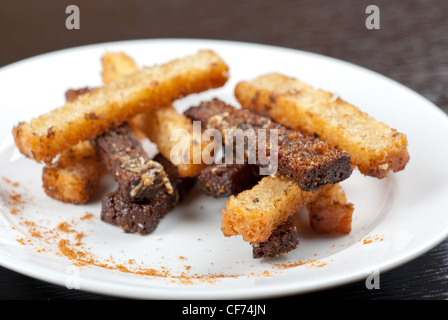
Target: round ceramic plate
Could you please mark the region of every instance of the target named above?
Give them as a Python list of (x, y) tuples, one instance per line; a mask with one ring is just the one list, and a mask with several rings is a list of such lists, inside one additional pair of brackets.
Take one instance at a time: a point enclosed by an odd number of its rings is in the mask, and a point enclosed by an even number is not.
[[(41, 280), (80, 290), (129, 298), (189, 299), (268, 298), (314, 291), (365, 279), (367, 284), (383, 272), (414, 259), (444, 240), (448, 233), (448, 219), (445, 196), (448, 192), (448, 170), (445, 162), (448, 157), (448, 121), (445, 114), (423, 97), (388, 78), (350, 63), (319, 55), (290, 49), (245, 43), (205, 40), (168, 39), (130, 41), (99, 44), (53, 52), (15, 63), (0, 69), (1, 109), (0, 132), (0, 264), (4, 267)], [(217, 97), (236, 106), (233, 90), (236, 83), (270, 72), (279, 72), (302, 80), (314, 86), (336, 93), (365, 112), (407, 135), (411, 159), (405, 170), (381, 180), (362, 176), (356, 171), (342, 185), (349, 200), (355, 207), (351, 234), (346, 236), (323, 236), (312, 233), (304, 213), (301, 217), (300, 246), (285, 256), (273, 259), (252, 259), (252, 246), (238, 237), (224, 237), (221, 231), (221, 215), (226, 199), (214, 199), (202, 195), (194, 188), (185, 200), (165, 217), (153, 233), (146, 236), (124, 233), (118, 227), (100, 221), (101, 195), (115, 188), (115, 183), (107, 176), (103, 179), (97, 196), (87, 205), (64, 204), (45, 195), (41, 183), (42, 165), (22, 156), (14, 145), (11, 130), (15, 124), (64, 104), (64, 92), (70, 88), (101, 85), (101, 58), (105, 51), (124, 51), (140, 65), (149, 66), (194, 53), (201, 49), (211, 49), (221, 56), (230, 66), (230, 79), (224, 87), (175, 101), (179, 112), (201, 101)], [(154, 147), (147, 141), (148, 150)]]

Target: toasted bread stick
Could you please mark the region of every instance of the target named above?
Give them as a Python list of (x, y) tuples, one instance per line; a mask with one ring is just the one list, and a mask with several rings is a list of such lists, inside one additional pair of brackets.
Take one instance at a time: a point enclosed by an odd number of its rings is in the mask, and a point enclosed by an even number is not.
[(114, 82), (119, 81), (122, 77), (130, 75), (138, 71), (139, 70), (138, 66), (134, 60), (123, 52), (111, 52), (107, 51), (101, 59), (102, 69), (101, 75), (103, 84), (108, 85)]
[[(59, 158), (54, 163), (46, 164), (43, 169), (42, 174), (43, 188), (47, 195), (57, 200), (68, 203), (77, 204), (83, 204), (88, 203), (99, 185), (101, 177), (108, 172), (107, 171), (94, 150), (89, 141), (82, 141), (69, 149), (62, 152)], [(73, 101), (79, 96), (93, 89), (87, 88), (73, 89), (68, 90), (65, 95), (67, 101)]]
[[(351, 230), (351, 217), (354, 206), (346, 201), (342, 188), (339, 184), (327, 185), (319, 190), (307, 192), (300, 189), (297, 184), (290, 180), (282, 178), (267, 176), (251, 189), (242, 192), (235, 196), (231, 196), (223, 210), (222, 227), (223, 235), (228, 236), (241, 235), (245, 241), (258, 243), (267, 241), (276, 227), (286, 222), (289, 217), (298, 212), (303, 207), (309, 205), (311, 223), (315, 231), (321, 233), (340, 233), (345, 234)], [(323, 217), (326, 221), (319, 225), (317, 217)], [(331, 220), (330, 215), (334, 213), (335, 218)], [(320, 199), (316, 204), (312, 205), (316, 199)]]
[(143, 148), (140, 142), (135, 136), (129, 126), (125, 123), (119, 127), (108, 131), (102, 135), (89, 139), (96, 152), (110, 173), (118, 183), (118, 193), (122, 199), (128, 202), (146, 202), (152, 199), (162, 192), (172, 193), (173, 189), (162, 165), (156, 161), (151, 160)]
[(26, 156), (39, 162), (51, 162), (58, 154), (79, 142), (104, 133), (108, 130), (117, 127), (139, 113), (146, 112), (166, 105), (177, 99), (192, 93), (197, 93), (208, 89), (222, 86), (228, 80), (228, 66), (213, 51), (203, 50), (196, 54), (172, 61), (165, 64), (141, 69), (137, 72), (81, 96), (74, 101), (31, 120), (30, 122), (22, 122), (13, 128), (13, 133), (17, 147)]
[(228, 197), (232, 195), (236, 195), (245, 190), (252, 188), (261, 178), (259, 174), (259, 170), (257, 166), (246, 163), (241, 164), (235, 163), (228, 164), (224, 163), (218, 164), (211, 164), (202, 170), (198, 177), (198, 186), (203, 194), (216, 198)]
[[(272, 154), (273, 157), (277, 157), (278, 165), (277, 175), (294, 180), (302, 190), (307, 191), (316, 190), (327, 184), (334, 184), (346, 179), (353, 173), (349, 154), (330, 147), (325, 143), (312, 137), (308, 137), (296, 131), (284, 127), (262, 116), (248, 110), (237, 109), (217, 99), (201, 103), (198, 107), (192, 107), (185, 111), (185, 115), (194, 120), (199, 120), (207, 128), (213, 128), (218, 130), (222, 133), (225, 141), (228, 131), (251, 129), (257, 143), (244, 149), (246, 153), (255, 155), (255, 164), (262, 167), (266, 164), (261, 162), (259, 156), (260, 149), (265, 149), (268, 158), (271, 158), (271, 146), (258, 139), (262, 129), (266, 136), (266, 140), (270, 142), (270, 135), (276, 133), (278, 138), (278, 154)], [(224, 142), (230, 144), (233, 140)]]
[(353, 164), (357, 166), (360, 172), (365, 175), (380, 178), (386, 177), (389, 172), (403, 170), (409, 160), (409, 154), (407, 150), (407, 139), (405, 135), (366, 114), (353, 105), (346, 102), (337, 96), (329, 92), (314, 88), (304, 82), (276, 73), (260, 76), (254, 80), (239, 82), (235, 88), (235, 95), (242, 107), (270, 117), (275, 121), (285, 126), (311, 135), (315, 135), (332, 146), (346, 151), (350, 154)]
[[(130, 75), (138, 71), (139, 68), (136, 62), (129, 56), (123, 52), (105, 52), (101, 60), (102, 66), (102, 70), (101, 75), (103, 84), (108, 85), (121, 79), (122, 77)], [(127, 121), (128, 125), (129, 125), (136, 136), (140, 140), (147, 137), (143, 131), (142, 131), (146, 126), (144, 114), (138, 114), (133, 117)], [(167, 105), (171, 107), (171, 104)]]
[[(192, 121), (183, 115), (178, 113), (173, 106), (170, 104), (162, 108), (148, 112), (139, 114), (132, 118), (128, 122), (133, 131), (140, 139), (146, 137), (156, 144), (159, 151), (165, 158), (171, 159), (171, 154), (172, 148), (179, 142), (175, 139), (171, 139), (171, 133), (175, 130), (185, 130), (189, 135), (188, 141), (184, 142), (190, 144), (183, 149), (191, 151), (189, 154), (181, 155), (183, 162), (176, 164), (180, 177), (196, 177), (206, 165), (202, 158), (202, 152), (208, 143), (204, 141), (200, 146), (200, 152), (195, 152), (196, 146), (194, 142), (193, 127)], [(130, 57), (123, 53), (119, 53), (107, 52), (102, 59), (103, 70), (102, 74), (103, 84), (109, 84), (118, 80), (124, 75), (132, 74), (138, 70), (138, 66)]]
[[(42, 175), (43, 187), (47, 195), (63, 202), (77, 204), (85, 204), (90, 200), (98, 186), (101, 178), (107, 171), (91, 145), (89, 141), (82, 141), (69, 149), (63, 151), (57, 160), (44, 166)], [(109, 66), (102, 71), (103, 84), (108, 84), (119, 79), (123, 76), (128, 75), (138, 70), (137, 66), (132, 59), (128, 58), (124, 53), (114, 54), (107, 52), (102, 59), (104, 65)], [(65, 92), (66, 102), (72, 102), (82, 95), (96, 89), (97, 88), (85, 87), (84, 88), (70, 89)], [(140, 133), (138, 126), (134, 126), (133, 129), (136, 134)]]
[(167, 158), (173, 160), (173, 157), (177, 157), (181, 161), (175, 163), (181, 177), (196, 177), (207, 165), (204, 157), (209, 156), (213, 159), (213, 155), (210, 155), (204, 150), (211, 147), (207, 145), (214, 143), (199, 138), (195, 136), (192, 120), (183, 115), (178, 113), (176, 109), (172, 107), (165, 107), (148, 113), (142, 114), (137, 118), (133, 120), (134, 126), (140, 128), (143, 133), (153, 142), (157, 145), (158, 150)]
[(173, 189), (173, 193), (162, 192), (149, 202), (141, 204), (139, 203), (128, 202), (122, 199), (118, 191), (106, 194), (103, 198), (102, 203), (101, 220), (121, 228), (125, 233), (137, 233), (143, 235), (151, 234), (157, 227), (161, 219), (181, 201), (192, 187), (195, 180), (192, 178), (181, 178), (178, 174), (177, 170), (171, 163), (160, 154), (158, 154), (152, 159), (156, 162), (161, 164), (166, 172)]
[(75, 204), (83, 204), (88, 203), (94, 194), (98, 187), (102, 176), (107, 172), (105, 168), (99, 159), (96, 153), (88, 141), (83, 141), (69, 149), (64, 151), (55, 163), (45, 165), (42, 172), (43, 188), (47, 195), (53, 198), (63, 202)]
[[(352, 203), (347, 202), (345, 194), (341, 186), (338, 184), (332, 186), (328, 186), (320, 190), (311, 202), (306, 205), (310, 220), (310, 224), (314, 232), (321, 234), (335, 234), (346, 235), (350, 233), (351, 229), (352, 215), (354, 208)], [(255, 242), (251, 243), (253, 248), (253, 258), (260, 258), (273, 257), (285, 254), (296, 248), (299, 243), (297, 225), (289, 218), (285, 223), (278, 226), (273, 230), (267, 241), (263, 242)]]
[(316, 233), (323, 234), (328, 234), (326, 233), (346, 235), (350, 233), (352, 224), (352, 216), (354, 209), (353, 204), (347, 201), (345, 193), (340, 185), (338, 184), (330, 188), (327, 188), (318, 194), (315, 199), (306, 205), (308, 211), (311, 227)]
[(313, 191), (307, 192), (300, 189), (296, 183), (288, 179), (270, 176), (266, 176), (255, 186), (251, 189), (242, 192), (235, 196), (231, 196), (229, 200), (226, 204), (226, 208), (222, 210), (222, 224), (221, 228), (225, 236), (241, 235), (244, 241), (251, 242), (266, 242), (276, 227), (286, 222), (289, 217), (295, 213), (299, 212), (301, 208), (314, 200), (319, 191)]

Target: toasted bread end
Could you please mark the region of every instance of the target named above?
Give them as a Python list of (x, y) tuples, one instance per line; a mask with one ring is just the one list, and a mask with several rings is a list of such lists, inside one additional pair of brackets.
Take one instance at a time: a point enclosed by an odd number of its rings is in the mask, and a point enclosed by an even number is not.
[(20, 122), (19, 124), (13, 127), (12, 133), (17, 147), (21, 153), (27, 157), (36, 161), (40, 162), (44, 159), (38, 159), (33, 151), (35, 149), (34, 145), (40, 145), (36, 141), (36, 137), (28, 130), (23, 129), (27, 124), (24, 122)]

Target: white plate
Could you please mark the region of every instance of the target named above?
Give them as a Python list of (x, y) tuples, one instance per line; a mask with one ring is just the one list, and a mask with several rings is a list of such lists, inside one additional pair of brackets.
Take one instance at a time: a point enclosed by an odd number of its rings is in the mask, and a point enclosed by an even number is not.
[[(424, 253), (445, 239), (448, 233), (448, 218), (445, 196), (448, 192), (448, 173), (446, 162), (448, 155), (448, 121), (445, 114), (423, 97), (386, 77), (346, 62), (302, 51), (253, 44), (221, 41), (168, 39), (130, 41), (100, 44), (53, 52), (12, 64), (0, 69), (1, 107), (0, 132), (0, 183), (1, 198), (0, 231), (0, 265), (38, 279), (91, 292), (134, 298), (181, 299), (265, 298), (314, 291), (368, 278), (407, 262)], [(14, 146), (11, 135), (12, 125), (65, 103), (63, 93), (69, 88), (100, 85), (100, 58), (106, 50), (126, 52), (142, 65), (160, 63), (195, 52), (205, 47), (214, 50), (229, 64), (231, 77), (225, 87), (185, 98), (176, 103), (179, 110), (215, 96), (237, 106), (233, 93), (235, 83), (274, 71), (293, 76), (316, 86), (336, 93), (376, 118), (407, 134), (411, 159), (405, 170), (382, 180), (362, 176), (356, 171), (343, 185), (349, 200), (355, 204), (353, 231), (349, 236), (338, 237), (318, 236), (309, 231), (305, 218), (299, 247), (280, 259), (252, 260), (251, 246), (238, 237), (225, 238), (220, 229), (221, 210), (226, 200), (216, 200), (202, 196), (195, 189), (183, 204), (167, 215), (153, 234), (145, 236), (123, 233), (120, 229), (100, 221), (100, 197), (89, 205), (81, 206), (60, 203), (46, 196), (41, 187), (41, 165), (23, 157)], [(68, 240), (72, 249), (86, 253), (95, 264), (78, 266), (58, 249), (61, 240)], [(115, 188), (114, 182), (108, 176), (102, 183), (102, 192)], [(56, 227), (65, 221), (74, 232), (65, 232)], [(84, 233), (79, 246), (74, 245), (76, 233)], [(138, 271), (153, 271), (164, 276), (137, 273)], [(93, 213), (89, 219), (81, 219), (87, 212)], [(22, 195), (19, 204), (14, 194)], [(123, 272), (125, 266), (130, 272)]]

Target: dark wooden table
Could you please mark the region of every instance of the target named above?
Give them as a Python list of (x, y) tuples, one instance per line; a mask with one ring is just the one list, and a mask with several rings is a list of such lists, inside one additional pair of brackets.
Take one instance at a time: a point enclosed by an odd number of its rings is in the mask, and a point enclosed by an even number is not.
[[(130, 1), (106, 0), (87, 1), (73, 0), (7, 1), (1, 0), (0, 13), (0, 66), (39, 54), (65, 48), (94, 43), (120, 40), (154, 38), (200, 38), (234, 40), (276, 45), (314, 52), (346, 60), (376, 71), (400, 82), (426, 97), (448, 113), (448, 0), (340, 0), (336, 1), (306, 0), (271, 1), (265, 0), (216, 1), (134, 0)], [(448, 299), (448, 239), (422, 256), (406, 264), (381, 275), (380, 289), (368, 290), (363, 281), (319, 292), (289, 297), (281, 300), (313, 299)], [(113, 297), (64, 288), (33, 279), (0, 267), (0, 299), (118, 299)], [(76, 4), (80, 9), (80, 30), (69, 30), (65, 28), (66, 6)], [(380, 8), (380, 29), (367, 30), (365, 22), (367, 17), (366, 8), (373, 3)]]

